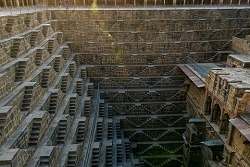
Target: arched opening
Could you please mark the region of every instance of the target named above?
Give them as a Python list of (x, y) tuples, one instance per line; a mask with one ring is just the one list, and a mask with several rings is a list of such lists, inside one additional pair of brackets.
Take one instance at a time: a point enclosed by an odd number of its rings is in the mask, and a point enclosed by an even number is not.
[(215, 104), (212, 110), (211, 121), (215, 122), (219, 127), (220, 122), (220, 118), (221, 114), (220, 106), (217, 104)]
[(229, 115), (226, 113), (224, 113), (221, 121), (220, 129), (220, 133), (222, 133), (227, 134), (228, 132), (229, 120), (228, 122), (229, 118)]
[(210, 115), (211, 113), (211, 112), (212, 98), (209, 96), (208, 96), (206, 101), (205, 106), (204, 114), (206, 115)]

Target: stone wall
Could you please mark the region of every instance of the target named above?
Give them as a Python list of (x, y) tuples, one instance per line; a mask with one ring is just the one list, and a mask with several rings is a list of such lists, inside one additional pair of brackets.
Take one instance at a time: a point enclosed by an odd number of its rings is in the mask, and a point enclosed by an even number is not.
[(235, 152), (235, 155), (233, 155), (231, 161), (229, 166), (232, 167), (236, 165), (236, 166), (243, 165), (241, 166), (246, 166), (250, 164), (249, 160), (250, 152), (249, 153), (250, 148), (249, 144), (245, 143), (247, 142), (247, 139), (243, 136), (239, 130), (234, 127), (232, 127), (232, 132), (233, 132), (230, 137), (230, 147), (231, 145)]
[(250, 51), (249, 40), (248, 38), (250, 37), (245, 38), (247, 39), (234, 37), (232, 39), (232, 49), (234, 49), (237, 53), (242, 54), (250, 55)]
[(213, 70), (211, 71), (209, 77), (207, 77), (206, 84), (207, 90), (211, 93), (215, 95), (217, 100), (216, 100), (219, 105), (225, 109), (230, 116), (231, 118), (235, 118), (237, 114), (238, 113), (242, 113), (246, 112), (246, 102), (248, 101), (249, 97), (249, 87), (248, 82), (247, 84), (243, 77), (242, 80), (238, 77), (237, 79), (233, 79), (235, 75), (242, 76), (242, 77), (246, 76), (242, 73), (248, 73), (248, 70), (244, 70), (244, 69), (238, 71), (237, 69), (233, 68), (229, 73), (229, 71), (225, 69), (221, 69)]
[[(73, 159), (80, 166), (94, 165), (97, 159), (100, 166), (108, 160), (111, 154), (113, 166), (129, 163), (133, 166), (130, 156), (131, 150), (130, 141), (139, 142), (136, 155), (142, 158), (141, 163), (151, 164), (152, 152), (160, 150), (165, 159), (157, 157), (162, 164), (182, 164), (183, 134), (189, 116), (186, 112), (186, 89), (184, 89), (184, 75), (177, 64), (187, 63), (188, 55), (199, 62), (213, 62), (224, 60), (230, 51), (232, 35), (241, 37), (250, 32), (248, 28), (240, 29), (248, 25), (249, 10), (243, 10), (154, 10), (145, 10), (131, 11), (119, 10), (107, 11), (101, 10), (97, 12), (87, 11), (42, 11), (2, 19), (4, 30), (0, 45), (7, 47), (0, 50), (3, 55), (0, 71), (1, 77), (0, 111), (2, 140), (0, 144), (0, 163), (15, 166), (24, 166), (31, 167), (44, 165), (49, 166), (69, 166)], [(232, 94), (241, 96), (237, 99), (236, 108), (243, 110), (243, 100), (248, 101), (248, 92), (242, 89), (236, 89)], [(189, 95), (203, 101), (202, 91), (191, 86)], [(216, 77), (211, 73), (211, 80), (207, 81), (210, 89)], [(216, 88), (216, 94), (219, 100), (224, 100)], [(102, 90), (99, 95), (97, 87)], [(192, 108), (202, 106), (195, 104)], [(194, 99), (187, 102), (194, 103)], [(170, 158), (165, 158), (166, 153)]]
[[(101, 7), (105, 6), (108, 7), (134, 6), (155, 6), (184, 5), (214, 5), (218, 4), (223, 5), (221, 4), (228, 5), (233, 4), (237, 5), (242, 4), (242, 5), (248, 3), (248, 1), (229, 1), (225, 0), (219, 1), (187, 1), (189, 0), (182, 1), (174, 0), (170, 1), (156, 0), (96, 0), (96, 3), (92, 3), (95, 1), (91, 0), (73, 0), (68, 3), (72, 6), (87, 6), (87, 7), (91, 6), (96, 9), (97, 7), (98, 9), (98, 5)], [(13, 0), (4, 0), (0, 3), (0, 7), (10, 7), (27, 6), (31, 6), (41, 4), (39, 5), (48, 6), (59, 6), (60, 2), (58, 0), (54, 0), (48, 1), (44, 0), (32, 1), (34, 0), (29, 1)]]
[(187, 94), (187, 109), (190, 115), (190, 117), (195, 118), (199, 118), (205, 113), (201, 113), (204, 111), (205, 92), (205, 89), (203, 88), (199, 88), (191, 82), (189, 86), (189, 88)]

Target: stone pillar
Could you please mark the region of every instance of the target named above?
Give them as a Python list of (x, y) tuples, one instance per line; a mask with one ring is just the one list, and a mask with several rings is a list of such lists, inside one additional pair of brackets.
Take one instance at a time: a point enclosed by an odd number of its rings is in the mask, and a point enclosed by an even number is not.
[(16, 0), (16, 4), (18, 8), (20, 5), (19, 4), (19, 0)]
[(6, 0), (4, 0), (4, 5), (6, 9), (7, 7), (7, 5)]
[(173, 0), (173, 1), (172, 5), (176, 5), (176, 0)]
[(13, 4), (12, 0), (9, 2), (11, 2), (11, 6), (13, 9)]

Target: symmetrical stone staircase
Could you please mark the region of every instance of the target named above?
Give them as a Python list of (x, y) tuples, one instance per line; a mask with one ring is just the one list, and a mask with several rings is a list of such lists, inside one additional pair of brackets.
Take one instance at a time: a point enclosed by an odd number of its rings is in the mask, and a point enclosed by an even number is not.
[[(0, 52), (1, 56), (0, 65), (0, 164), (16, 167), (21, 166), (27, 167), (42, 166), (60, 167), (69, 166), (142, 166), (161, 167), (170, 165), (178, 167), (182, 165), (182, 156), (183, 141), (182, 137), (188, 117), (186, 110), (186, 90), (184, 86), (185, 76), (177, 65), (187, 63), (188, 56), (198, 62), (212, 62), (225, 59), (230, 50), (231, 36), (244, 36), (250, 32), (249, 23), (249, 11), (243, 8), (235, 13), (233, 9), (227, 10), (187, 10), (183, 11), (169, 10), (101, 10), (97, 12), (76, 10), (66, 12), (61, 10), (32, 12), (0, 18)], [(117, 4), (122, 2), (117, 0)]]
[(36, 146), (38, 145), (38, 141), (40, 132), (41, 127), (42, 129), (41, 122), (42, 121), (36, 120), (33, 122), (33, 124), (30, 134), (29, 141), (28, 145), (32, 147), (32, 146)]

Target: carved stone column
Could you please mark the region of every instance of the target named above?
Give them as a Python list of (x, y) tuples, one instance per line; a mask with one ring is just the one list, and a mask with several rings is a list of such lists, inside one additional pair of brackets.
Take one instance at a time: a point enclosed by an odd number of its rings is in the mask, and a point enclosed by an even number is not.
[(20, 5), (19, 4), (19, 0), (16, 0), (16, 6), (19, 7)]
[(7, 5), (6, 0), (4, 0), (4, 5), (6, 9), (7, 7)]

